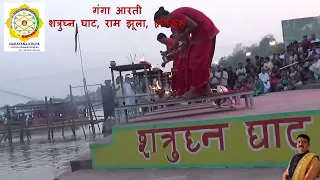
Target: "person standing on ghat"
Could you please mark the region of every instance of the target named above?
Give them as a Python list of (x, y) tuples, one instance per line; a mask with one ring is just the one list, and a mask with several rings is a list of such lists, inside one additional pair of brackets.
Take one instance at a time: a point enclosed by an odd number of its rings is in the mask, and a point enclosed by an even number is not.
[[(180, 69), (179, 64), (180, 66), (180, 60), (178, 56), (176, 56), (172, 58), (174, 59), (169, 59), (173, 61), (172, 84), (172, 91), (174, 92), (178, 92), (179, 88), (180, 90), (179, 82), (181, 82), (181, 78), (182, 78), (181, 74), (179, 70)], [(173, 38), (169, 38), (163, 33), (159, 33), (157, 37), (157, 40), (162, 44), (166, 45), (167, 49), (174, 44), (174, 42)], [(161, 65), (163, 66), (168, 62), (164, 61), (165, 64)]]
[[(173, 61), (172, 76), (172, 89), (174, 96), (178, 97), (182, 95), (189, 90), (188, 87), (187, 81), (188, 73), (188, 50), (189, 42), (184, 41), (180, 43), (179, 47), (177, 47), (171, 57), (163, 57), (163, 62), (161, 66), (165, 68), (165, 65), (171, 61)], [(164, 33), (159, 33), (157, 37), (157, 40), (162, 44), (166, 45), (167, 49), (168, 50), (174, 43), (174, 35), (172, 34), (169, 39)]]
[(294, 155), (291, 159), (286, 170), (283, 175), (283, 180), (316, 180), (316, 178), (320, 176), (319, 156), (316, 154), (312, 153), (309, 151), (310, 143), (310, 139), (308, 135), (304, 134), (300, 134), (297, 138), (297, 144), (298, 154)]
[[(189, 83), (190, 81), (190, 90), (181, 97), (190, 98), (197, 97), (200, 95), (211, 95), (212, 93), (209, 82), (210, 76), (211, 63), (214, 55), (216, 42), (216, 37), (219, 31), (214, 24), (211, 19), (202, 12), (193, 8), (189, 7), (183, 7), (176, 9), (170, 13), (163, 8), (165, 7), (160, 7), (158, 11), (155, 12), (154, 17), (155, 22), (162, 27), (171, 28), (171, 30), (174, 35), (174, 44), (170, 47), (168, 51), (161, 54), (164, 55), (170, 56), (173, 50), (177, 47), (179, 42), (187, 40), (191, 33), (189, 51), (188, 55), (188, 59), (190, 74), (187, 81)], [(175, 21), (182, 22), (186, 22), (181, 25), (173, 24)]]

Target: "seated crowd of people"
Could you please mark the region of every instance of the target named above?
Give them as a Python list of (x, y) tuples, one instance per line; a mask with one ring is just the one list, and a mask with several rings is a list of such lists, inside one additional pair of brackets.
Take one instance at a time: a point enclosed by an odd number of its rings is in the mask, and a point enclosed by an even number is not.
[(213, 66), (212, 69), (210, 79), (212, 89), (219, 85), (225, 86), (229, 89), (254, 89), (256, 95), (272, 92), (294, 90), (297, 85), (301, 85), (305, 82), (312, 80), (320, 80), (320, 62), (319, 58), (320, 54), (320, 41), (313, 33), (310, 41), (307, 36), (304, 36), (302, 41), (300, 42), (295, 41), (291, 43), (283, 50), (279, 53), (276, 53), (267, 57), (261, 57), (258, 55), (255, 56), (255, 63), (249, 58), (246, 59), (246, 64), (244, 67), (242, 63), (238, 63), (238, 67), (234, 72), (231, 66), (228, 69), (221, 66)]

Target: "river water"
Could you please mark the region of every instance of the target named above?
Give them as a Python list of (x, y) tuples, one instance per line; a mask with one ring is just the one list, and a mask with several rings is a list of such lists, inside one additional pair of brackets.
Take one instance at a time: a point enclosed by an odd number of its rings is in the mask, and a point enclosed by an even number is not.
[(62, 172), (63, 166), (68, 162), (77, 158), (85, 153), (89, 152), (89, 144), (104, 137), (101, 133), (97, 134), (95, 138), (89, 133), (88, 127), (85, 127), (87, 136), (86, 139), (81, 128), (76, 131), (76, 141), (72, 136), (72, 132), (65, 132), (65, 139), (62, 138), (61, 132), (55, 132), (54, 136), (55, 138), (50, 143), (47, 139), (47, 135), (45, 132), (41, 134), (32, 134), (32, 139), (29, 141), (25, 140), (24, 144), (20, 144), (19, 139), (15, 138), (12, 146), (10, 146), (8, 142), (0, 142), (0, 180), (51, 180)]

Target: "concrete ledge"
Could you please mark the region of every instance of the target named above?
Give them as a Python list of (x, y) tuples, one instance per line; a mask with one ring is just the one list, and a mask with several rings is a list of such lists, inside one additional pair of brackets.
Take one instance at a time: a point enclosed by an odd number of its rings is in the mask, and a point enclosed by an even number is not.
[(317, 84), (309, 84), (296, 86), (297, 91), (298, 90), (307, 89), (320, 89), (320, 83), (315, 83)]
[(77, 171), (79, 170), (92, 169), (92, 160), (76, 160), (74, 161), (70, 161), (71, 172)]
[(240, 180), (253, 180), (257, 179), (262, 180), (270, 180), (281, 179), (282, 175), (285, 170), (284, 168), (265, 168), (235, 169), (231, 168), (219, 169), (203, 169), (192, 168), (188, 169), (158, 169), (148, 170), (142, 169), (136, 170), (132, 169), (128, 169), (98, 170), (87, 170), (72, 172), (69, 171), (64, 173), (60, 176), (53, 180), (119, 180), (177, 180), (180, 178), (179, 180), (183, 177), (187, 180), (231, 180), (235, 179)]
[[(54, 178), (53, 180), (61, 180), (65, 179), (62, 177), (66, 177), (66, 175), (74, 175), (72, 174), (76, 171), (82, 170), (85, 171), (92, 170), (92, 160), (73, 160), (75, 161), (70, 161), (70, 166), (69, 166), (63, 170), (62, 170), (61, 174)], [(74, 180), (78, 180), (78, 178), (75, 178)], [(72, 177), (72, 180), (74, 179)], [(69, 178), (67, 179), (69, 180)]]
[(302, 83), (305, 85), (316, 84), (320, 84), (320, 80), (310, 80)]
[(103, 126), (103, 133), (111, 133), (112, 131), (112, 127), (116, 125), (116, 122), (114, 121), (104, 121)]

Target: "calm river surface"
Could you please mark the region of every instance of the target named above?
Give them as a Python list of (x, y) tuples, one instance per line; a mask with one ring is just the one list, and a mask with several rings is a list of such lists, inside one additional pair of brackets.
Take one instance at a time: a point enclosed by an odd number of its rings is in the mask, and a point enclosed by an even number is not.
[(54, 137), (56, 138), (50, 142), (47, 140), (47, 136), (45, 132), (43, 134), (39, 135), (32, 134), (32, 139), (28, 142), (26, 139), (24, 144), (20, 144), (19, 139), (15, 137), (14, 139), (13, 146), (9, 146), (9, 142), (0, 142), (0, 180), (53, 180), (60, 172), (61, 174), (62, 165), (71, 160), (73, 160), (77, 157), (80, 156), (89, 151), (89, 144), (104, 137), (102, 134), (97, 134), (95, 138), (92, 138), (87, 127), (86, 128), (87, 138), (85, 139), (82, 129), (77, 130), (77, 138), (74, 140), (71, 132), (65, 132), (66, 139), (64, 140), (60, 132), (55, 132)]

